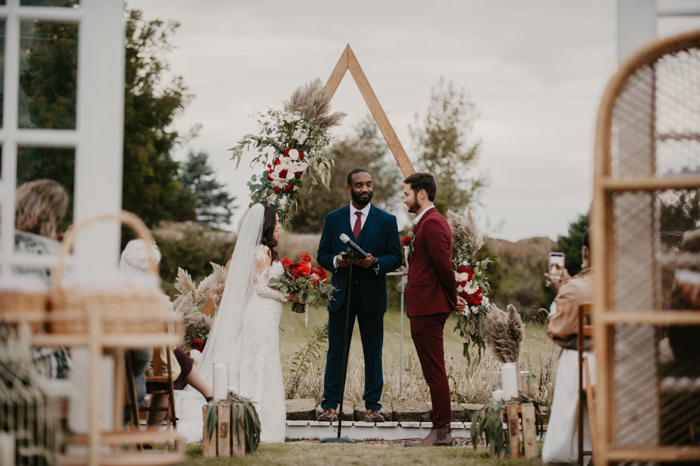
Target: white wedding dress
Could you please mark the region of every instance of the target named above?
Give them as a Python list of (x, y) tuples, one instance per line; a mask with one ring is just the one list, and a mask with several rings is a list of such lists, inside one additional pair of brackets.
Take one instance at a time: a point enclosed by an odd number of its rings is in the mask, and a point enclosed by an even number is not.
[[(208, 340), (203, 359), (197, 366), (206, 382), (212, 386), (212, 363), (228, 364), (230, 388), (240, 395), (251, 400), (255, 405), (261, 424), (261, 443), (283, 443), (285, 439), (286, 413), (284, 389), (279, 348), (279, 326), (286, 294), (267, 286), (271, 277), (279, 278), (285, 272), (280, 262), (272, 263), (267, 246), (257, 244), (251, 254), (252, 288), (245, 298), (234, 293), (231, 299), (224, 298), (214, 320), (212, 334), (216, 334), (211, 347)], [(206, 402), (201, 394), (190, 387), (176, 393), (176, 414), (179, 418), (178, 430), (189, 444), (202, 441), (203, 429), (202, 405)], [(239, 299), (247, 299), (247, 303), (239, 313), (236, 305), (240, 303)], [(240, 275), (241, 270), (235, 270), (233, 262), (228, 275)], [(226, 287), (234, 285), (228, 279)]]
[(263, 245), (257, 245), (255, 252), (255, 272), (254, 280), (255, 292), (250, 299), (248, 309), (243, 319), (242, 334), (237, 342), (230, 364), (230, 369), (233, 374), (238, 374), (238, 394), (254, 401), (261, 423), (261, 442), (270, 443), (283, 443), (285, 439), (286, 412), (284, 390), (279, 348), (279, 326), (286, 294), (267, 286), (270, 277), (279, 278), (285, 270), (279, 261), (270, 264), (269, 249)]

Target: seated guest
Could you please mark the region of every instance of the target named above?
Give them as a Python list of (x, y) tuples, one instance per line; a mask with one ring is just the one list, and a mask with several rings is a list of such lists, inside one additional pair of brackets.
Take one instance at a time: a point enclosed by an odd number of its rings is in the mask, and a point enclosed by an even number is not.
[[(57, 229), (66, 214), (69, 201), (69, 197), (64, 187), (58, 182), (48, 179), (39, 179), (21, 184), (16, 191), (15, 218), (15, 243), (14, 250), (16, 254), (26, 254), (48, 256), (57, 256), (61, 245), (57, 240)], [(32, 351), (33, 362), (38, 372), (47, 378), (67, 378), (71, 363), (70, 359), (66, 350), (62, 348), (42, 347), (34, 347)], [(49, 286), (51, 268), (18, 266), (13, 268), (13, 272), (21, 274), (32, 274), (41, 278)]]
[[(172, 364), (171, 370), (174, 381), (174, 390), (182, 390), (189, 384), (199, 391), (207, 401), (211, 400), (213, 394), (211, 388), (204, 380), (193, 365), (193, 361), (180, 349), (175, 345), (169, 348)], [(149, 270), (148, 245), (144, 240), (138, 239), (129, 242), (122, 254), (120, 265), (123, 270), (146, 272)], [(150, 411), (148, 417), (148, 428), (157, 430), (166, 415), (166, 411)], [(156, 394), (151, 396), (150, 407), (167, 407), (167, 395)], [(167, 354), (163, 350), (161, 354), (154, 356), (161, 358), (164, 367), (167, 367)], [(161, 256), (155, 244), (153, 244), (156, 261), (160, 262)], [(164, 294), (164, 303), (172, 313), (172, 304)], [(164, 387), (156, 386), (148, 386), (149, 389), (157, 390)], [(145, 367), (140, 376), (141, 380), (145, 381)], [(146, 391), (145, 384), (143, 390), (144, 395)]]
[[(578, 438), (579, 392), (577, 338), (578, 328), (578, 313), (580, 305), (593, 300), (593, 278), (590, 263), (589, 231), (583, 235), (582, 258), (582, 273), (570, 278), (565, 269), (564, 280), (555, 280), (548, 276), (547, 283), (557, 294), (546, 322), (547, 335), (562, 348), (558, 361), (551, 412), (542, 453), (543, 463), (576, 463), (578, 459)], [(584, 413), (584, 450), (590, 450), (591, 446), (588, 415)], [(591, 373), (595, 374), (595, 355), (587, 352)]]

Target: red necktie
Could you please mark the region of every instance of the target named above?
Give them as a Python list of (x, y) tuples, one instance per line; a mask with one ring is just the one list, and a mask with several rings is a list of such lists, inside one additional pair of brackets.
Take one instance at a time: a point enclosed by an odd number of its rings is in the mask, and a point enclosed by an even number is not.
[(356, 212), (357, 218), (353, 228), (353, 234), (356, 240), (358, 239), (360, 234), (362, 225), (361, 220), (362, 212), (358, 211)]

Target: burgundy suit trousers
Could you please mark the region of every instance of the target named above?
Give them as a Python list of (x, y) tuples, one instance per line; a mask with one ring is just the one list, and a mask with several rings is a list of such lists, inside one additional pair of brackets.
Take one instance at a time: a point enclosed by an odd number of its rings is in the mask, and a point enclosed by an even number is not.
[(421, 365), (423, 373), (430, 390), (433, 412), (433, 429), (449, 426), (451, 421), (451, 405), (449, 384), (446, 374), (444, 355), (443, 330), (449, 313), (440, 313), (431, 315), (410, 317), (411, 332)]

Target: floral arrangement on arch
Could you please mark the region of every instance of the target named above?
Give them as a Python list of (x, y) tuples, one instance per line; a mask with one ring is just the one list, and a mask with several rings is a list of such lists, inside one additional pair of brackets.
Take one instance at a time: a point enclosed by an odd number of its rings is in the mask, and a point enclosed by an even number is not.
[(259, 163), (265, 168), (261, 174), (253, 175), (248, 183), (251, 193), (251, 205), (258, 203), (275, 207), (279, 213), (281, 223), (288, 229), (293, 213), (299, 208), (304, 209), (304, 201), (299, 192), (308, 179), (313, 187), (321, 183), (326, 189), (330, 189), (331, 170), (334, 162), (322, 151), (331, 141), (330, 129), (340, 124), (346, 114), (340, 112), (330, 113), (330, 94), (319, 78), (296, 89), (289, 100), (283, 104), (283, 110), (268, 109), (265, 113), (256, 113), (259, 135), (245, 135), (232, 150), (232, 159), (239, 165), (244, 149), (249, 148), (256, 148), (258, 153), (251, 162), (251, 166)]
[(313, 304), (316, 309), (323, 302), (327, 302), (331, 299), (331, 294), (334, 288), (328, 281), (328, 277), (324, 269), (319, 266), (314, 269), (311, 256), (305, 253), (300, 254), (301, 261), (294, 263), (288, 258), (282, 259), (282, 265), (285, 273), (278, 278), (270, 278), (269, 283), (270, 287), (278, 289), (284, 293), (290, 293), (295, 295), (305, 301), (305, 304), (294, 302), (292, 305), (292, 312), (305, 313), (305, 323), (308, 327), (308, 306)]
[(490, 287), (487, 274), (487, 265), (493, 261), (489, 259), (477, 260), (476, 255), (483, 245), (485, 241), (483, 232), (479, 232), (471, 212), (467, 210), (465, 214), (461, 215), (449, 210), (447, 214), (447, 220), (452, 232), (453, 249), (452, 258), (458, 295), (464, 298), (467, 302), (467, 307), (464, 313), (459, 315), (455, 331), (459, 331), (460, 335), (464, 340), (464, 356), (471, 362), (469, 348), (476, 346), (479, 361), (486, 346), (484, 335), (484, 326), (492, 307), (488, 298)]

